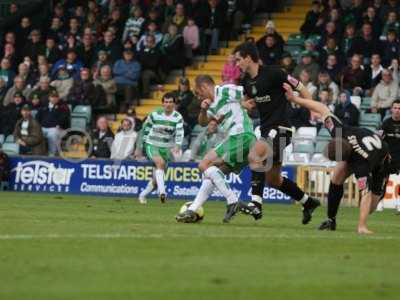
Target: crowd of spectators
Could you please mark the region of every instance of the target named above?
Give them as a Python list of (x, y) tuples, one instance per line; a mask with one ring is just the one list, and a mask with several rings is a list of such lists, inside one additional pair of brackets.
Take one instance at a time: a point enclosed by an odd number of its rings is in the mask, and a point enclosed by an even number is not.
[[(94, 148), (92, 155), (96, 157), (131, 157), (135, 149), (129, 149), (129, 153), (122, 153), (118, 144), (127, 139), (135, 140), (141, 121), (134, 116), (134, 106), (150, 96), (152, 84), (162, 84), (171, 70), (182, 68), (192, 60), (193, 55), (213, 53), (218, 47), (218, 40), (235, 38), (241, 32), (243, 23), (248, 21), (249, 12), (254, 12), (253, 1), (199, 0), (176, 1), (172, 0), (99, 1), (57, 1), (49, 19), (40, 26), (35, 26), (28, 17), (21, 18), (18, 26), (6, 32), (1, 50), (0, 79), (1, 120), (0, 133), (7, 135), (12, 133), (23, 118), (22, 108), (29, 104), (30, 114), (41, 128), (50, 154), (57, 154), (56, 142), (61, 132), (69, 126), (71, 110), (78, 105), (89, 105), (104, 112), (131, 112), (121, 124), (121, 130), (115, 137), (108, 126), (106, 119), (101, 117), (97, 120), (97, 128), (93, 134)], [(400, 4), (393, 0), (320, 0), (313, 2), (300, 29), (305, 42), (296, 53), (288, 46), (272, 20), (266, 22), (265, 33), (258, 41), (249, 36), (247, 41), (254, 42), (260, 53), (260, 63), (267, 65), (279, 64), (290, 74), (299, 79), (316, 101), (324, 103), (347, 124), (354, 126), (359, 125), (360, 109), (352, 102), (353, 96), (368, 97), (372, 99), (367, 112), (378, 113), (385, 118), (393, 101), (399, 97), (399, 73), (400, 40)], [(189, 80), (182, 78), (174, 94), (177, 99), (177, 110), (184, 116), (186, 136), (190, 138), (195, 126), (200, 106), (191, 89)], [(291, 107), (291, 121), (296, 127), (318, 125), (318, 120), (301, 107)], [(238, 83), (241, 75), (233, 56), (227, 56), (227, 61), (221, 72), (222, 81), (228, 83)], [(201, 136), (207, 136), (207, 128)]]
[[(353, 96), (372, 97), (371, 105), (365, 112), (380, 113), (382, 120), (389, 114), (392, 102), (399, 98), (398, 64), (400, 53), (400, 43), (399, 39), (400, 29), (400, 2), (393, 0), (373, 0), (369, 1), (357, 0), (321, 0), (312, 2), (310, 11), (306, 15), (300, 30), (305, 42), (298, 57), (280, 48), (278, 39), (272, 34), (266, 34), (262, 41), (258, 41), (258, 46), (263, 64), (270, 64), (278, 61), (289, 73), (298, 78), (307, 88), (315, 100), (325, 103), (341, 118), (344, 123), (354, 126), (359, 125), (360, 111), (351, 101)], [(304, 115), (304, 110), (300, 108), (294, 108), (292, 118), (296, 126), (306, 126), (315, 125), (316, 120), (311, 116)]]
[[(69, 127), (71, 113), (77, 105), (90, 105), (95, 112), (108, 113), (126, 112), (140, 103), (140, 99), (149, 98), (152, 84), (163, 84), (172, 70), (181, 69), (191, 63), (194, 55), (204, 55), (215, 53), (219, 46), (219, 41), (235, 38), (242, 32), (242, 25), (250, 20), (251, 15), (259, 5), (266, 5), (261, 1), (234, 0), (102, 0), (53, 0), (49, 15), (38, 20), (28, 15), (22, 15), (13, 25), (1, 30), (3, 35), (0, 44), (0, 134), (7, 136), (12, 134), (22, 118), (21, 107), (29, 107), (30, 115), (38, 122), (34, 127), (40, 126), (50, 155), (57, 155), (57, 142), (62, 131)], [(180, 84), (176, 95), (179, 100), (178, 109), (184, 116), (188, 134), (193, 126), (199, 108), (187, 81)], [(120, 126), (126, 134), (136, 126), (134, 121), (128, 129), (129, 119)], [(17, 16), (20, 8), (16, 3), (10, 6), (13, 15)], [(115, 149), (115, 155), (123, 155)]]

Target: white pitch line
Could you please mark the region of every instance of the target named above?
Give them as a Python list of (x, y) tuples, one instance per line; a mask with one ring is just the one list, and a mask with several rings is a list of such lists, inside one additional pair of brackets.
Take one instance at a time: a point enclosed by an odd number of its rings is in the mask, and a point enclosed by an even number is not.
[(400, 240), (400, 236), (379, 236), (378, 234), (366, 236), (359, 236), (355, 233), (352, 235), (339, 235), (332, 233), (328, 233), (325, 235), (300, 235), (296, 234), (292, 235), (284, 234), (252, 234), (248, 235), (238, 234), (196, 234), (194, 237), (189, 234), (131, 234), (109, 233), (103, 233), (101, 234), (36, 234), (38, 235), (30, 234), (0, 234), (0, 240), (26, 240), (47, 239), (51, 240), (60, 239), (136, 239), (159, 239), (182, 238), (216, 238), (221, 239), (225, 238), (234, 239), (325, 239), (329, 240), (333, 239), (346, 240), (355, 240), (355, 238), (364, 238), (367, 240)]

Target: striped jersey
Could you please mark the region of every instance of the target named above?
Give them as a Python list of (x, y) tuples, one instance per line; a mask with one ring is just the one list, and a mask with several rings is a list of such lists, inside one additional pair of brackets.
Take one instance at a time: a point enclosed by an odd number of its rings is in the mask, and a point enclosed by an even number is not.
[(208, 116), (217, 120), (223, 119), (221, 120), (220, 127), (226, 136), (244, 133), (253, 133), (253, 125), (251, 120), (246, 111), (242, 108), (241, 103), (243, 96), (243, 87), (232, 84), (219, 85), (215, 86), (215, 97), (207, 112)]
[(184, 138), (183, 119), (180, 113), (174, 110), (170, 115), (166, 115), (162, 108), (159, 108), (149, 114), (143, 126), (142, 132), (143, 138), (143, 142), (158, 147), (166, 148), (178, 146), (181, 147)]

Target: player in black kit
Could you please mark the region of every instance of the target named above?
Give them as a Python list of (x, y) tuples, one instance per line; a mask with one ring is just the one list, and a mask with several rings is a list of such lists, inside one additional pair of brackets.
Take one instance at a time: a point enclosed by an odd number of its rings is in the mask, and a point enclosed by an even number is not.
[(313, 211), (321, 204), (318, 200), (308, 196), (293, 182), (287, 178), (281, 176), (282, 156), (284, 148), (291, 142), (291, 129), (288, 120), (288, 107), (289, 103), (285, 96), (285, 91), (282, 86), (285, 82), (290, 84), (305, 97), (309, 98), (311, 97), (307, 89), (296, 79), (287, 74), (285, 71), (278, 66), (261, 66), (259, 63), (259, 56), (256, 46), (251, 43), (243, 43), (236, 48), (234, 52), (237, 64), (245, 75), (241, 83), (244, 87), (244, 91), (247, 98), (254, 99), (260, 116), (261, 126), (261, 136), (269, 145), (272, 150), (272, 160), (271, 167), (266, 169), (261, 172), (252, 170), (252, 201), (246, 206), (241, 206), (241, 211), (245, 213), (250, 214), (256, 219), (262, 218), (262, 200), (265, 183), (279, 190), (293, 198), (293, 199), (302, 203), (303, 207), (303, 216), (302, 223), (306, 224), (310, 222)]
[[(380, 133), (385, 141), (389, 146), (389, 151), (391, 156), (392, 162), (392, 168), (391, 173), (399, 173), (400, 167), (400, 100), (396, 100), (392, 103), (391, 110), (391, 117), (387, 118), (383, 123), (381, 127)], [(400, 199), (396, 199), (396, 203), (397, 213), (400, 214)]]
[(341, 199), (343, 196), (343, 185), (345, 180), (353, 173), (357, 180), (358, 186), (362, 194), (358, 227), (358, 234), (368, 234), (372, 233), (367, 227), (367, 219), (369, 214), (373, 212), (384, 195), (387, 180), (390, 173), (391, 163), (387, 145), (378, 134), (364, 128), (351, 127), (342, 125), (338, 118), (331, 113), (328, 107), (319, 102), (309, 99), (305, 99), (294, 95), (293, 91), (290, 85), (284, 84), (288, 100), (308, 109), (321, 116), (325, 126), (329, 131), (333, 138), (328, 144), (324, 152), (325, 156), (330, 159), (338, 162), (334, 169), (331, 179), (328, 196), (328, 220), (324, 221), (319, 228), (322, 230), (336, 230), (336, 216)]
[(400, 100), (396, 100), (392, 103), (391, 110), (391, 117), (386, 119), (382, 124), (380, 132), (384, 140), (389, 146), (389, 150), (392, 160), (391, 164), (394, 171), (400, 170)]

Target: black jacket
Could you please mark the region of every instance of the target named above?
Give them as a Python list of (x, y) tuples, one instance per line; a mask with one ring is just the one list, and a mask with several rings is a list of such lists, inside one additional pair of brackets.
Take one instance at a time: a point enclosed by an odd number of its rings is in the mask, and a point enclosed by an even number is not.
[(49, 106), (41, 107), (38, 112), (36, 118), (40, 124), (44, 128), (53, 128), (57, 126), (63, 129), (67, 129), (69, 127), (70, 119), (70, 112), (67, 104), (60, 102), (51, 110), (50, 110)]
[(96, 129), (92, 134), (92, 140), (93, 146), (92, 153), (91, 155), (96, 157), (97, 158), (110, 158), (111, 152), (111, 146), (114, 139), (114, 135), (110, 129), (108, 128), (107, 132), (100, 138), (100, 132)]
[(20, 113), (22, 106), (26, 103), (24, 102), (20, 103), (22, 104), (16, 105), (15, 103), (11, 103), (6, 106), (2, 111), (0, 117), (0, 126), (1, 124), (0, 132), (6, 136), (12, 134), (14, 130), (15, 126), (17, 122), (21, 117), (21, 113)]
[(151, 70), (156, 71), (159, 69), (159, 65), (161, 60), (161, 55), (162, 57), (160, 50), (157, 48), (148, 49), (150, 48), (143, 48), (139, 53), (139, 59), (141, 63), (142, 69), (143, 70)]
[(359, 114), (360, 114), (358, 110), (354, 105), (355, 104), (349, 103), (348, 105), (344, 105), (340, 103), (335, 106), (335, 109), (334, 114), (341, 120), (344, 125), (351, 126), (358, 126), (359, 120)]

